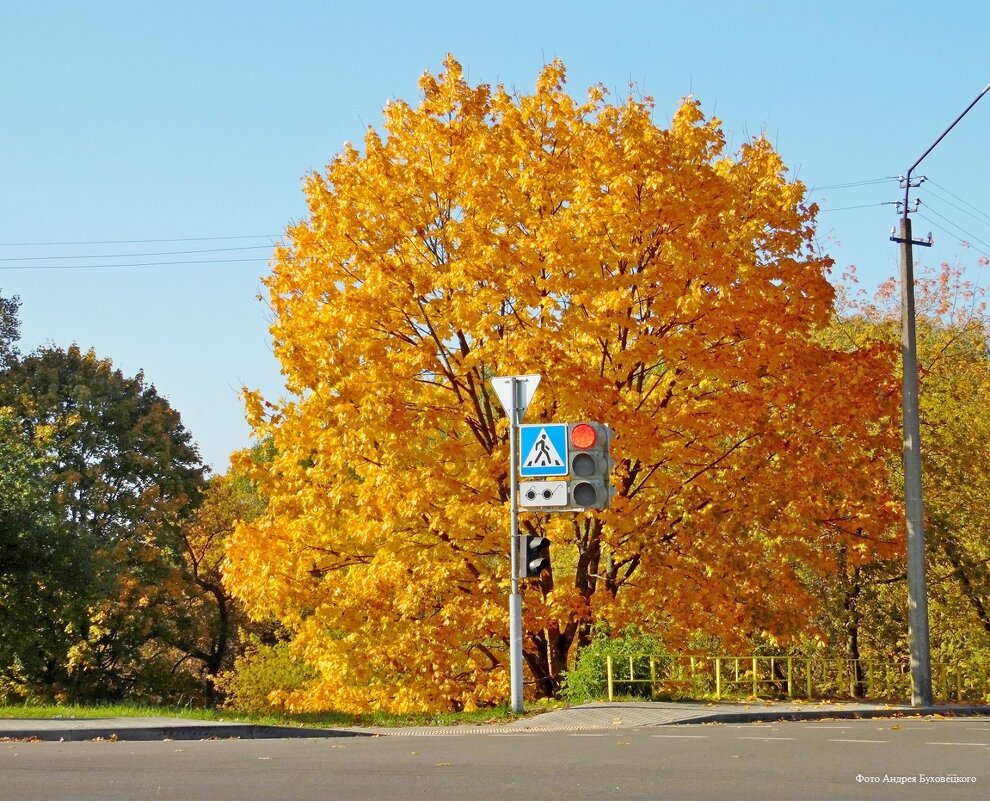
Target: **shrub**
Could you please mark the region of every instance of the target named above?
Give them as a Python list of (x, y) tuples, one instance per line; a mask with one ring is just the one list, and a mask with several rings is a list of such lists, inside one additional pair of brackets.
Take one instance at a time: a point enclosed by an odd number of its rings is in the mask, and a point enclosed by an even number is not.
[[(590, 643), (580, 651), (574, 668), (565, 675), (561, 693), (567, 701), (585, 701), (607, 697), (607, 657), (611, 656), (616, 667), (616, 676), (628, 676), (628, 659), (633, 657), (634, 679), (650, 679), (649, 657), (654, 657), (657, 679), (662, 678), (672, 661), (666, 654), (661, 637), (643, 632), (638, 626), (632, 625), (622, 631), (620, 636), (612, 637), (606, 625), (597, 627)], [(624, 694), (650, 696), (649, 684), (624, 684), (616, 682)]]
[(254, 640), (245, 653), (237, 657), (233, 669), (223, 674), (217, 683), (219, 689), (227, 695), (225, 706), (242, 711), (269, 711), (281, 709), (281, 705), (271, 700), (273, 692), (299, 690), (308, 682), (317, 677), (316, 673), (308, 666), (294, 658), (289, 651), (289, 643), (283, 641), (269, 646)]

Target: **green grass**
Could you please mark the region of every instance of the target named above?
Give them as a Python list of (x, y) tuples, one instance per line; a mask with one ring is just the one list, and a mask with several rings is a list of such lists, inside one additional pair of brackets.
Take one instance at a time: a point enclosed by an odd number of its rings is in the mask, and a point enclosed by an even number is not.
[[(526, 716), (514, 713), (506, 706), (465, 712), (394, 714), (375, 712), (355, 715), (332, 712), (307, 714), (239, 712), (234, 710), (209, 709), (118, 703), (85, 705), (53, 705), (31, 704), (0, 706), (0, 718), (61, 719), (121, 717), (175, 717), (202, 720), (241, 722), (265, 725), (311, 727), (356, 727), (367, 726), (386, 727), (472, 725), (506, 723)], [(528, 714), (538, 714), (563, 706), (555, 702), (540, 702), (527, 705)]]

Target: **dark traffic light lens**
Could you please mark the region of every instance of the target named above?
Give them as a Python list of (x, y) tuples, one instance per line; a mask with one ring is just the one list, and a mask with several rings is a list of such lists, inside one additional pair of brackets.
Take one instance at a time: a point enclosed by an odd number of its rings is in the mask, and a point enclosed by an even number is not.
[(572, 494), (574, 502), (581, 506), (589, 507), (595, 505), (598, 499), (596, 489), (591, 483), (585, 482), (580, 482), (573, 487)]
[(578, 453), (571, 461), (572, 472), (577, 476), (582, 477), (589, 477), (595, 474), (596, 468), (596, 461), (593, 455), (586, 453)]

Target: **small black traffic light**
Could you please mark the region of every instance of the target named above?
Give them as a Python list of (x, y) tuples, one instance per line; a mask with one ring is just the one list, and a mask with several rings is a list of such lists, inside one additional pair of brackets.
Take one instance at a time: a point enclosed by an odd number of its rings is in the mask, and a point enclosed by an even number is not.
[(613, 464), (610, 455), (611, 429), (605, 424), (594, 422), (568, 423), (568, 497), (570, 507), (574, 509), (603, 509), (607, 507), (613, 493), (610, 478), (611, 469)]
[(524, 535), (522, 539), (522, 557), (520, 578), (538, 578), (543, 570), (550, 570), (550, 540), (546, 537), (535, 535)]

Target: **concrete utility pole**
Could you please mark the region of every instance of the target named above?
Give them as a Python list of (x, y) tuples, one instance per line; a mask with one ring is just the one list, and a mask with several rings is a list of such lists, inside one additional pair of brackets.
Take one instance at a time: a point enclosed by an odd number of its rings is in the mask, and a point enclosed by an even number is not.
[[(932, 706), (932, 696), (924, 521), (920, 443), (918, 368), (916, 339), (914, 284), (911, 221), (906, 212), (901, 221), (900, 237), (891, 237), (901, 243), (902, 367), (903, 448), (908, 594), (908, 605), (912, 706)], [(917, 244), (928, 245), (919, 240)]]
[(912, 186), (912, 173), (949, 132), (990, 89), (989, 83), (972, 102), (911, 166), (903, 179), (904, 193), (900, 237), (890, 237), (901, 244), (902, 353), (903, 375), (903, 456), (905, 476), (905, 496), (910, 654), (912, 686), (912, 706), (931, 706), (933, 702), (931, 676), (923, 497), (920, 449), (920, 426), (913, 262), (913, 245), (931, 246), (931, 240), (913, 240), (909, 215), (909, 191)]

